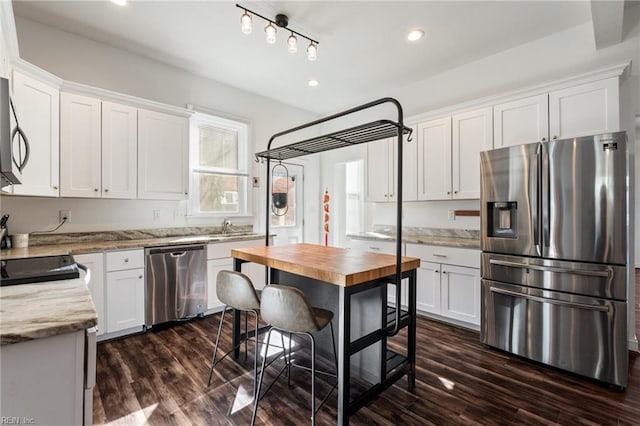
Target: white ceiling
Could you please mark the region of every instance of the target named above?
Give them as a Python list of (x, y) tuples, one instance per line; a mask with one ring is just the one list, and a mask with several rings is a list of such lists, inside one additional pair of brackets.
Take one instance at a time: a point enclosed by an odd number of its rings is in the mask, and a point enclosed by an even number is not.
[[(239, 2), (244, 6), (271, 18), (282, 12), (289, 16), (289, 27), (319, 41), (318, 61), (307, 61), (302, 42), (296, 55), (287, 53), (285, 30), (279, 30), (276, 45), (268, 45), (264, 39), (264, 21), (254, 16), (253, 33), (248, 36), (241, 33), (239, 20), (242, 11), (229, 1), (133, 1), (123, 8), (108, 1), (13, 1), (14, 14), (179, 67), (199, 75), (317, 113), (331, 112), (382, 96), (393, 96), (394, 90), (445, 71), (513, 47), (584, 23), (592, 19), (589, 1), (416, 1), (410, 2), (348, 1)], [(405, 40), (406, 31), (416, 27), (424, 29), (426, 37), (413, 45)], [(320, 86), (309, 88), (306, 82), (312, 78), (319, 80)]]

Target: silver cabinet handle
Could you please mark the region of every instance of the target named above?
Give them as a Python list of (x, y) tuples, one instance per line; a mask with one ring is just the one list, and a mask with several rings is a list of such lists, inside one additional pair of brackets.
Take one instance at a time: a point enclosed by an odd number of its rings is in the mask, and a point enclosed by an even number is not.
[(99, 189), (98, 188), (94, 188), (94, 192), (99, 192)]
[(58, 186), (53, 186), (54, 191), (55, 190), (58, 190)]
[(497, 293), (515, 297), (525, 298), (526, 299), (531, 300), (542, 303), (547, 303), (556, 305), (595, 311), (606, 312), (610, 311), (608, 306), (592, 305), (574, 302), (570, 302), (529, 295), (513, 291), (501, 289), (494, 287), (490, 287), (490, 291), (493, 293)]
[(107, 192), (109, 192), (109, 189), (104, 189), (105, 194)]
[(558, 267), (531, 265), (523, 263), (506, 261), (491, 259), (490, 264), (501, 266), (538, 270), (544, 272), (550, 272), (567, 273), (575, 275), (602, 277), (610, 278), (612, 274), (611, 271), (589, 271)]
[(128, 263), (129, 261), (128, 257), (127, 259), (126, 257), (123, 261), (125, 262), (123, 263)]
[(448, 256), (444, 254), (433, 253), (433, 256), (436, 257), (446, 258)]
[(381, 249), (378, 247), (370, 246), (369, 249), (378, 251)]
[(140, 275), (139, 274), (138, 279), (142, 279), (143, 277), (144, 276)]
[(559, 139), (557, 138), (559, 137), (554, 135), (553, 138), (555, 140)]
[(546, 141), (546, 137), (544, 137), (540, 140), (543, 142)]

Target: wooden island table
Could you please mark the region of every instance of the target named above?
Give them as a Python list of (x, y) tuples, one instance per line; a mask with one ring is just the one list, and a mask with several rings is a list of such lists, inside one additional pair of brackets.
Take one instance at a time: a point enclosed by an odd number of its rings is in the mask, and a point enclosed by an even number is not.
[[(418, 258), (401, 257), (402, 281), (408, 281), (408, 307), (398, 312), (395, 307), (387, 305), (387, 284), (396, 284), (396, 256), (392, 255), (308, 244), (294, 244), (283, 246), (267, 246), (233, 249), (234, 269), (240, 272), (242, 263), (251, 262), (269, 267), (269, 282), (295, 286), (304, 291), (312, 305), (332, 310), (337, 333), (338, 362), (337, 369), (338, 382), (337, 425), (347, 425), (351, 415), (406, 374), (408, 388), (413, 389), (415, 384), (416, 324), (416, 271), (420, 263)], [(406, 353), (402, 354), (391, 351), (387, 346), (387, 338), (407, 327)], [(236, 313), (234, 317), (234, 347), (240, 342), (240, 316)], [(352, 378), (358, 381), (358, 392), (351, 384)], [(363, 390), (362, 383), (367, 383)], [(240, 355), (236, 350), (235, 357)]]

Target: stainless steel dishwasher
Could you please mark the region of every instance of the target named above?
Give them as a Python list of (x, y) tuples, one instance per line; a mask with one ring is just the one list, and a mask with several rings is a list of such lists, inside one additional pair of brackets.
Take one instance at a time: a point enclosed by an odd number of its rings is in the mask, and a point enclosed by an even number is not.
[(207, 305), (206, 258), (204, 245), (187, 245), (145, 249), (146, 261), (146, 296), (146, 319), (145, 324), (147, 328), (160, 323), (191, 318), (205, 312)]

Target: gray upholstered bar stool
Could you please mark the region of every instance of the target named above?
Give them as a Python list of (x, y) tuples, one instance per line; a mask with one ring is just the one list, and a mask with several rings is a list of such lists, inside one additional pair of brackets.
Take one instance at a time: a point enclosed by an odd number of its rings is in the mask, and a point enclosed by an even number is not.
[(254, 339), (255, 343), (254, 362), (254, 396), (256, 393), (257, 364), (258, 354), (258, 332), (259, 320), (260, 298), (249, 277), (241, 273), (227, 270), (223, 270), (218, 273), (216, 283), (216, 291), (218, 299), (225, 304), (221, 317), (217, 333), (208, 381), (209, 387), (215, 366), (220, 362), (234, 350), (240, 346), (240, 343), (222, 356), (219, 360), (216, 361), (220, 337), (227, 308), (231, 308), (245, 313), (245, 355), (246, 359), (246, 343), (248, 339), (247, 321), (246, 316), (248, 312), (252, 312), (255, 317), (255, 324)]
[[(329, 325), (331, 330), (331, 338), (333, 345), (334, 358), (337, 372), (337, 357), (332, 323), (333, 313), (327, 310), (311, 306), (301, 290), (293, 287), (272, 284), (264, 288), (261, 297), (261, 315), (264, 321), (271, 327), (268, 332), (266, 344), (269, 345), (272, 331), (277, 330), (283, 333), (305, 335), (309, 337), (311, 344), (311, 422), (314, 426), (316, 410), (315, 405), (315, 339), (311, 333), (319, 331)], [(262, 365), (258, 381), (257, 391), (254, 400), (254, 408), (251, 425), (255, 424), (261, 387), (265, 369), (267, 357), (265, 353), (262, 361)], [(290, 380), (291, 354), (289, 350), (289, 359), (285, 358), (286, 366), (289, 372)], [(335, 384), (322, 401), (318, 410), (322, 406), (335, 387)]]

